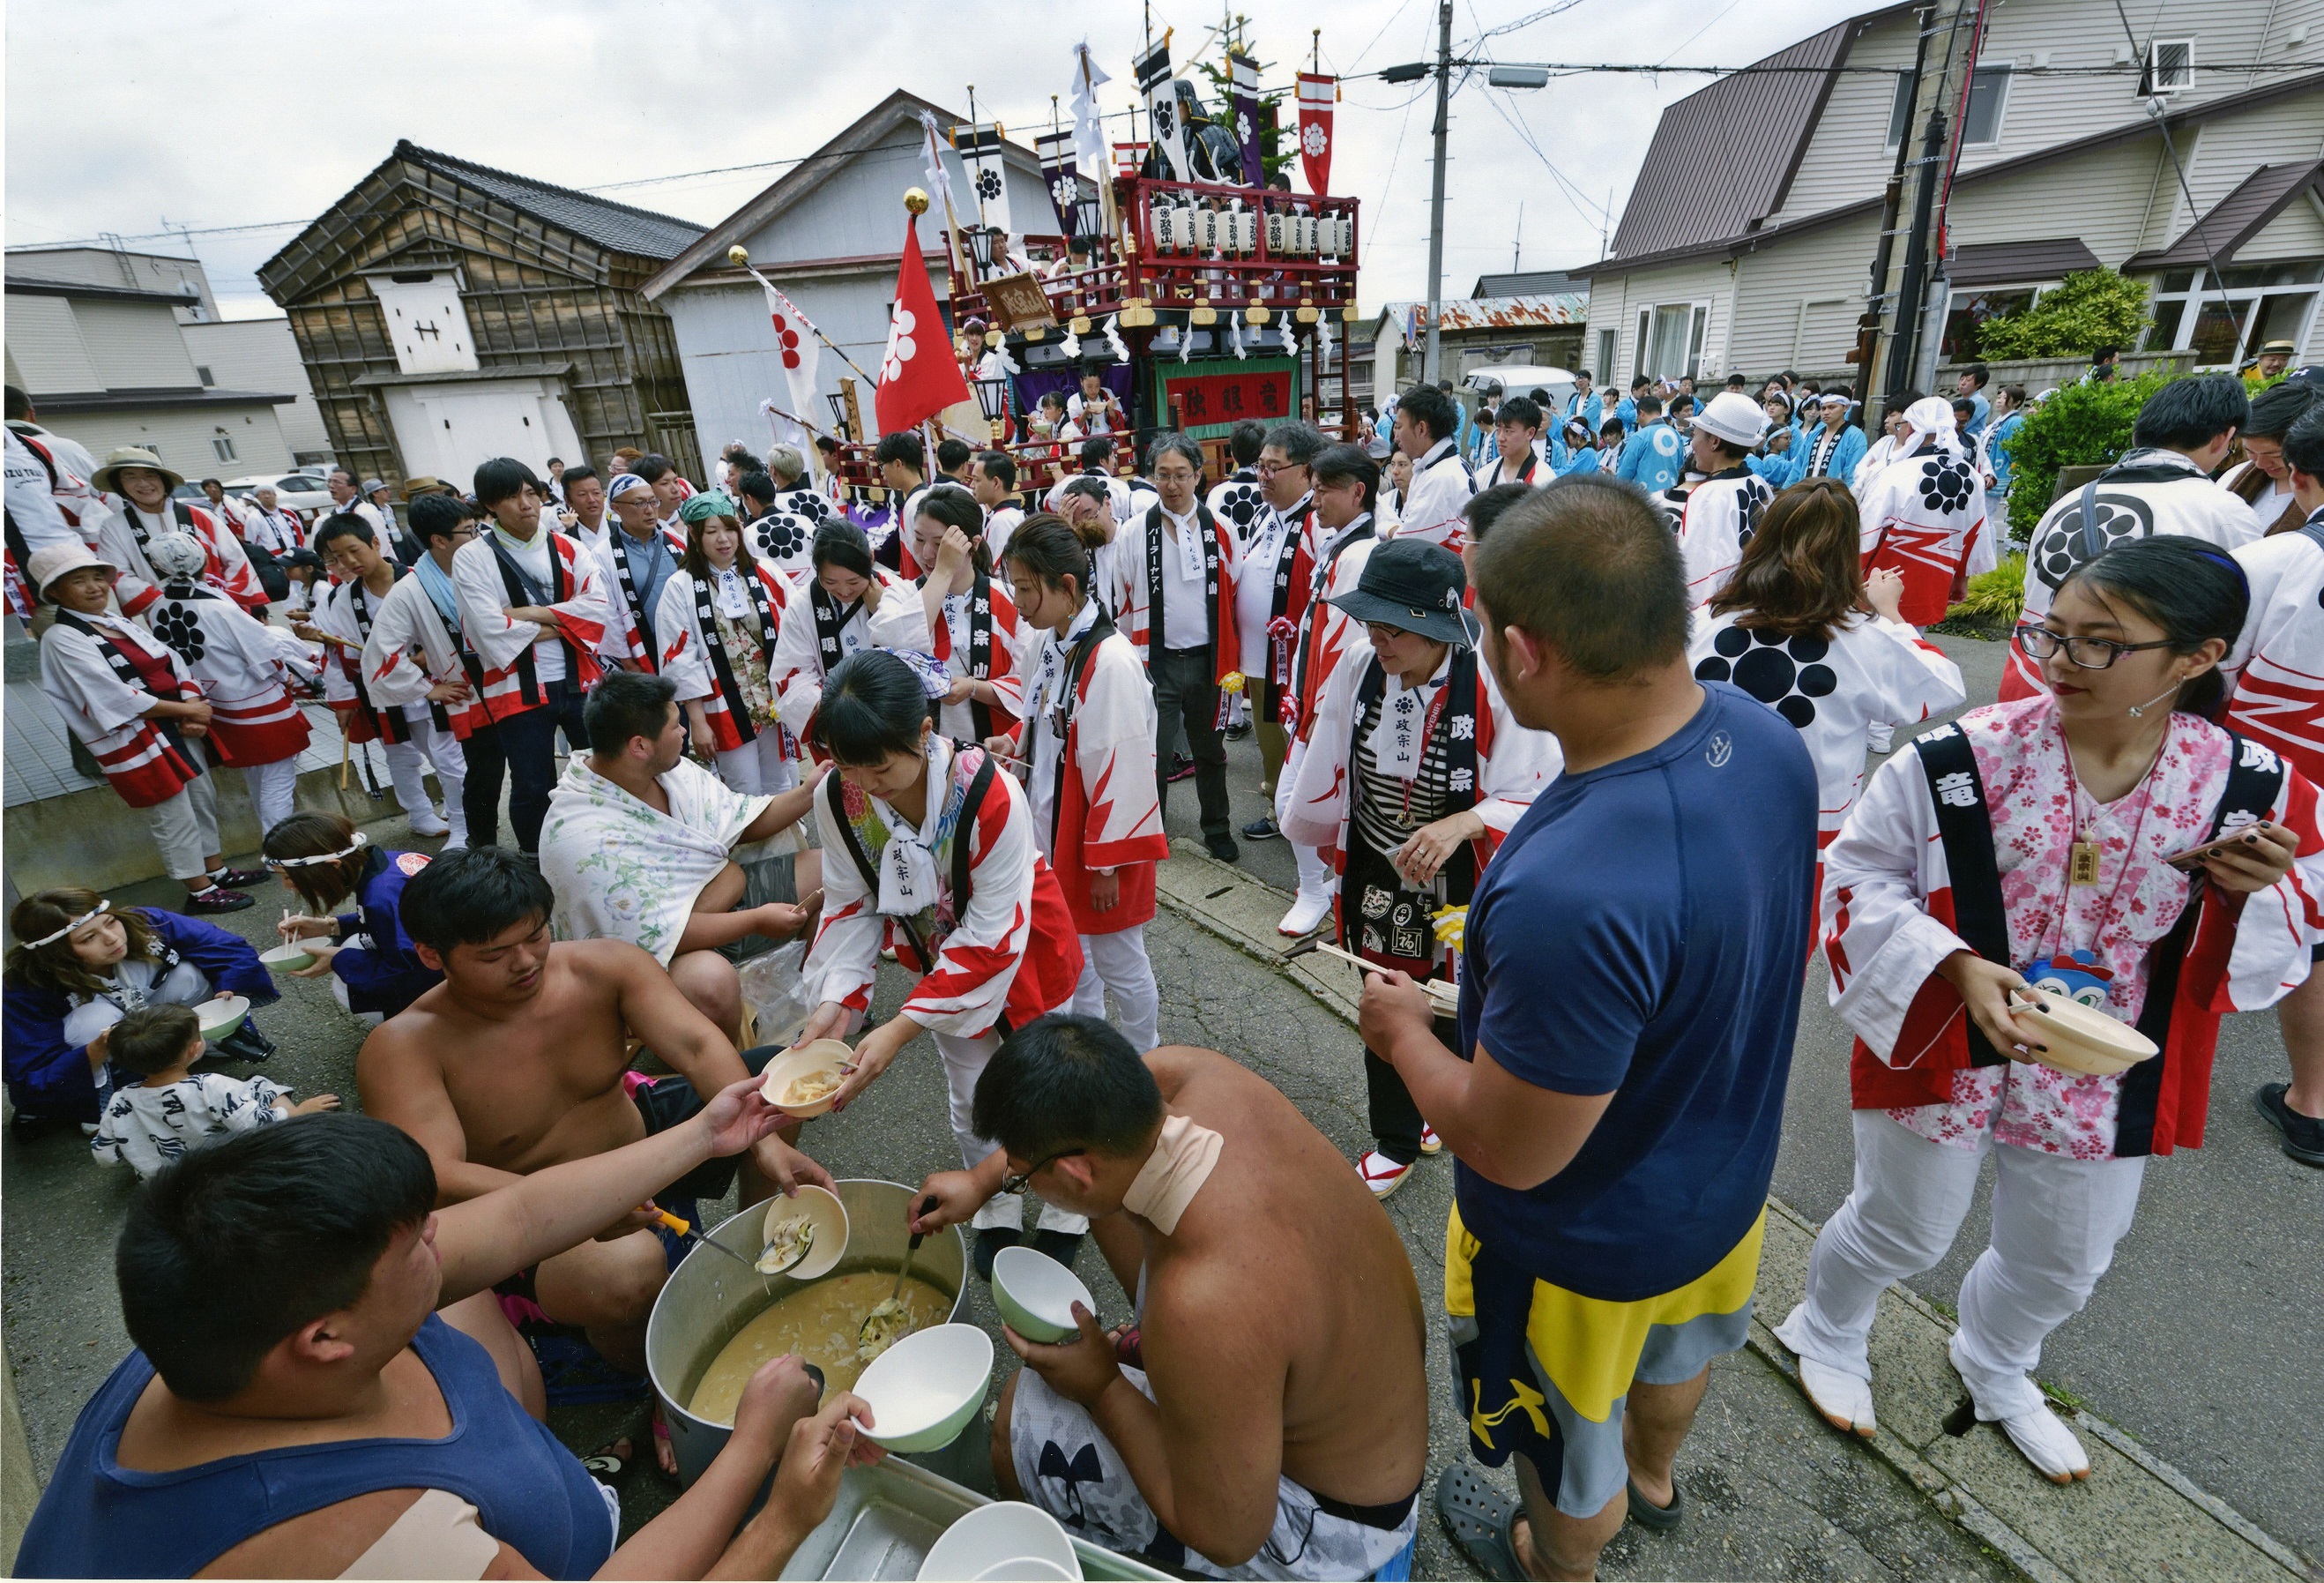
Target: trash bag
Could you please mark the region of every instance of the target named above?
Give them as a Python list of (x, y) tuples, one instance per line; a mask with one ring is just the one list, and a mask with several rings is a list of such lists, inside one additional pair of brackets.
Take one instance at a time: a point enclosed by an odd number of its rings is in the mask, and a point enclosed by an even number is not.
[(742, 962), (738, 967), (742, 1004), (753, 1019), (755, 1043), (789, 1045), (795, 1041), (816, 1007), (801, 983), (800, 973), (806, 951), (806, 940), (796, 940)]

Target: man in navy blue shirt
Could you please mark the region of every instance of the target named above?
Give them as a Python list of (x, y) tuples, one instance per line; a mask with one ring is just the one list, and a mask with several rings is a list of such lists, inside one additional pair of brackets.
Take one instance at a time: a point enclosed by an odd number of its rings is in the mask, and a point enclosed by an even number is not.
[(1456, 1212), (1448, 1236), (1445, 1297), (1475, 1458), (1495, 1467), (1517, 1452), (1521, 1512), (1466, 1462), (1448, 1467), (1436, 1492), (1439, 1512), (1486, 1577), (1587, 1577), (1626, 1515), (1660, 1530), (1682, 1520), (1673, 1467), (1717, 1356), (1745, 1342), (1812, 921), (1817, 788), (1808, 754), (1778, 717), (1724, 683), (1696, 683), (1683, 661), (1689, 616), (1681, 557), (1654, 506), (1628, 484), (1575, 474), (1508, 508), (1474, 554), (1483, 652), (1519, 725), (1557, 736), (1566, 765), (1504, 840), (1481, 879), (1467, 916), (1457, 1055), (1433, 1037), (1426, 997), (1401, 974), (1369, 975), (1361, 1009), (1366, 1045), (1388, 1058), (1458, 1162)]

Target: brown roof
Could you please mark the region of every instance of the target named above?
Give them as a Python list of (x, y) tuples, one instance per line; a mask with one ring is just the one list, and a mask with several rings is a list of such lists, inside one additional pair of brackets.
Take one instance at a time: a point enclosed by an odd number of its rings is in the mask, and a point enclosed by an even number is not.
[(1611, 252), (1619, 258), (1688, 247), (1748, 231), (1778, 208), (1849, 43), (1869, 17), (1839, 23), (1755, 64), (1799, 69), (1746, 72), (1721, 78), (1664, 111), (1620, 221)]
[[(2246, 111), (2324, 89), (2324, 71), (2300, 75), (2174, 110), (2155, 120), (2144, 116), (2103, 130), (1958, 174), (1954, 188), (2015, 176), (2059, 162), (2156, 135), (2158, 126), (2174, 133), (2225, 115)], [(1617, 255), (1566, 272), (1579, 278), (1619, 273), (1699, 256), (1720, 255), (1731, 258), (1757, 249), (1760, 243), (1784, 240), (1877, 212), (1883, 200), (1877, 195), (1841, 205), (1764, 232), (1745, 230), (1642, 255)], [(1856, 20), (1864, 23), (1878, 19), (1877, 14)]]
[(1957, 288), (2039, 282), (2061, 279), (2066, 273), (2101, 267), (2101, 262), (2078, 236), (2048, 239), (1961, 245), (1945, 272), (1951, 284)]
[(2125, 263), (2125, 270), (2146, 270), (2201, 265), (2213, 257), (2221, 264), (2229, 261), (2301, 192), (2318, 190), (2324, 179), (2324, 160), (2261, 166), (2165, 249), (2139, 254)]

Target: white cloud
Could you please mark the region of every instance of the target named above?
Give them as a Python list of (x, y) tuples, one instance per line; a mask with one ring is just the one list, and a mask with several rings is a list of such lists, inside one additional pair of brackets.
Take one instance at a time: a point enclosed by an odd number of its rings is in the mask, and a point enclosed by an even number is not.
[[(1126, 4), (803, 4), (712, 5), (614, 0), (418, 0), (187, 9), (143, 0), (14, 5), (7, 15), (8, 243), (15, 245), (97, 236), (313, 218), (387, 155), (398, 137), (540, 179), (578, 187), (806, 154), (899, 85), (964, 112), (973, 82), (979, 111), (1029, 140), (1066, 84), (1070, 42), (1085, 32), (1115, 81), (1102, 91), (1110, 111), (1129, 104), (1131, 57), (1141, 46), (1139, 8)], [(1462, 294), (1480, 272), (1509, 268), (1520, 200), (1527, 267), (1581, 264), (1599, 255), (1600, 217), (1569, 198), (1489, 101), (1517, 118), (1591, 205), (1626, 197), (1662, 106), (1702, 85), (1702, 77), (1598, 76), (1559, 79), (1539, 93), (1498, 94), (1475, 79), (1452, 101), (1444, 270), (1447, 294)], [(1349, 81), (1337, 113), (1333, 187), (1364, 200), (1364, 303), (1425, 294), (1432, 85), (1372, 81)], [(1435, 7), (1425, 0), (1243, 0), (1270, 86), (1305, 64), (1312, 28), (1321, 23), (1325, 69), (1370, 70), (1433, 53)], [(1573, 11), (1491, 42), (1499, 60), (1657, 60), (1703, 24), (1700, 0), (1587, 0)], [(1684, 61), (1736, 64), (1766, 54), (1852, 13), (1844, 0), (1762, 0), (1718, 18), (1682, 51)], [(195, 240), (227, 310), (269, 311), (253, 275), (294, 228)], [(709, 224), (738, 207), (775, 174), (759, 171), (619, 190), (621, 199)], [(1454, 47), (1537, 7), (1533, 0), (1459, 0)], [(1175, 21), (1174, 58), (1183, 61), (1216, 24), (1209, 6), (1155, 5), (1156, 29)]]

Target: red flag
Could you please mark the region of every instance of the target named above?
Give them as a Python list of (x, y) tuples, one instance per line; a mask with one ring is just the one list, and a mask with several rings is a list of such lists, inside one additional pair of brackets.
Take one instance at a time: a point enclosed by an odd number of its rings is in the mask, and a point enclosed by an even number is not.
[(948, 407), (971, 398), (937, 307), (917, 234), (916, 217), (908, 218), (907, 236), (888, 338), (878, 376), (875, 408), (877, 421), (882, 435), (910, 430)]
[(1305, 171), (1311, 192), (1321, 196), (1329, 192), (1328, 180), (1331, 160), (1331, 141), (1337, 79), (1331, 76), (1310, 73), (1297, 74), (1298, 132)]

